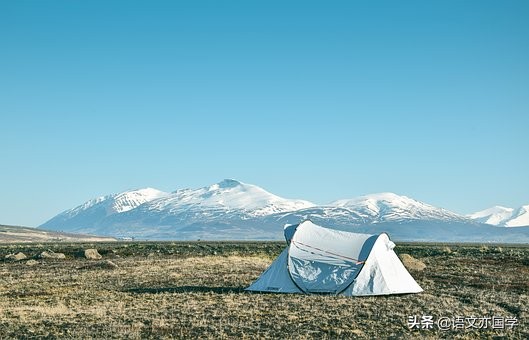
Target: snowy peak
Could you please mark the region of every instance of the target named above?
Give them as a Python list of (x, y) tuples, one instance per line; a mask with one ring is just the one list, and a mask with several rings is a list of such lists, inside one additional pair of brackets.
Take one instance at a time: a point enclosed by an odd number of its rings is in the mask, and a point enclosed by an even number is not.
[(234, 188), (240, 186), (244, 186), (245, 184), (233, 179), (224, 179), (224, 180), (218, 183), (211, 186), (211, 187), (213, 190), (221, 188), (224, 189), (230, 188)]
[(500, 206), (496, 206), (468, 215), (469, 218), (481, 223), (484, 223), (497, 226), (510, 227), (514, 227), (529, 226), (529, 205), (525, 205), (515, 209)]
[(335, 201), (330, 204), (332, 206), (349, 209), (358, 213), (366, 220), (374, 222), (384, 222), (406, 220), (459, 220), (464, 219), (460, 216), (445, 209), (438, 208), (416, 200), (389, 192), (366, 195), (351, 199), (346, 199)]
[(120, 193), (103, 196), (90, 200), (72, 209), (66, 211), (61, 214), (70, 218), (87, 211), (97, 209), (99, 210), (104, 209), (107, 216), (112, 214), (125, 212), (133, 209), (142, 204), (158, 198), (164, 197), (169, 194), (152, 188), (145, 188), (143, 189), (131, 190)]
[(350, 199), (344, 199), (335, 201), (330, 205), (341, 207), (352, 207), (350, 208), (364, 207), (377, 213), (382, 209), (389, 207), (397, 207), (416, 206), (421, 204), (420, 202), (416, 201), (405, 196), (400, 196), (396, 194), (388, 192), (383, 193), (379, 193), (362, 196), (356, 198)]
[(74, 208), (64, 211), (43, 224), (41, 227), (50, 229), (61, 230), (76, 231), (88, 233), (94, 233), (100, 222), (108, 217), (118, 215), (134, 210), (141, 205), (154, 200), (165, 197), (170, 194), (151, 188), (144, 188), (146, 189), (131, 190), (120, 193), (99, 197), (86, 202)]
[(314, 206), (311, 202), (300, 200), (286, 199), (270, 193), (258, 186), (244, 183), (231, 179), (226, 179), (218, 183), (205, 187), (197, 189), (188, 189), (178, 190), (165, 199), (155, 201), (150, 204), (154, 210), (169, 210), (174, 213), (186, 209), (193, 209), (212, 210), (230, 212), (239, 212), (247, 214), (251, 216), (261, 216), (274, 213), (291, 211)]
[(500, 206), (495, 206), (469, 215), (468, 217), (479, 222), (494, 225), (501, 225), (511, 217), (514, 209)]
[(520, 207), (513, 211), (513, 213), (512, 218), (508, 221), (506, 222), (506, 226), (511, 227), (529, 226), (529, 205), (525, 205)]

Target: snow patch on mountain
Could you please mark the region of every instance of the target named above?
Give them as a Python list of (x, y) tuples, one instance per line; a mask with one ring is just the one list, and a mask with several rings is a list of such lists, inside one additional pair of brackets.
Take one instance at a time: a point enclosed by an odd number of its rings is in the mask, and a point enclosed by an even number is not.
[(109, 213), (120, 213), (128, 211), (133, 209), (144, 203), (160, 198), (166, 197), (170, 194), (156, 189), (150, 188), (128, 191), (118, 194), (112, 197), (113, 198), (112, 202), (109, 206)]

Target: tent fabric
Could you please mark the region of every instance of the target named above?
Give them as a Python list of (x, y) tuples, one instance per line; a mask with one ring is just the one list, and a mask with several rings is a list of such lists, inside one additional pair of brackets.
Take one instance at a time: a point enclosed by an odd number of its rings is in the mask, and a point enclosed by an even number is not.
[(298, 225), (285, 227), (285, 236), (288, 246), (271, 265), (247, 290), (252, 291), (290, 293), (323, 293), (353, 296), (396, 294), (422, 292), (421, 288), (406, 270), (393, 250), (394, 244), (386, 234), (375, 235), (361, 234), (335, 230), (319, 226), (308, 220)]
[(300, 289), (307, 293), (329, 292), (337, 293), (349, 286), (363, 266), (363, 260), (367, 258), (368, 251), (363, 246), (372, 235), (357, 234), (352, 238), (350, 233), (320, 227), (310, 222), (299, 225), (291, 240), (288, 255), (288, 266), (292, 279)]
[(265, 271), (247, 290), (255, 291), (287, 293), (304, 293), (295, 284), (292, 280), (287, 269), (288, 248), (285, 248), (275, 261)]
[(398, 294), (409, 293), (418, 293), (423, 291), (406, 269), (396, 254), (393, 250), (395, 245), (389, 238), (387, 234), (384, 233), (378, 236), (369, 256), (359, 274), (351, 286), (342, 293), (345, 295), (357, 296), (380, 295)]

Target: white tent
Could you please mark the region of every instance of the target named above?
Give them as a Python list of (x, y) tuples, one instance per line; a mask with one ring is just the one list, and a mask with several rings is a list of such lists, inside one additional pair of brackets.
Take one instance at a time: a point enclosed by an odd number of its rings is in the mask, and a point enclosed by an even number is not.
[(330, 229), (316, 225), (310, 221), (306, 221), (300, 224), (285, 227), (285, 235), (288, 245), (279, 256), (261, 276), (246, 289), (250, 291), (289, 293), (326, 293), (349, 296), (359, 296), (416, 293), (423, 291), (403, 265), (393, 250), (395, 245), (385, 233), (377, 235), (360, 234)]

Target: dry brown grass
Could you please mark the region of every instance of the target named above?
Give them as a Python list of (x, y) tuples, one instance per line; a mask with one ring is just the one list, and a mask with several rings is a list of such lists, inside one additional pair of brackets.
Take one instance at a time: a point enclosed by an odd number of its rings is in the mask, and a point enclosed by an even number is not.
[[(502, 336), (510, 338), (529, 338), (528, 316), (529, 304), (529, 248), (489, 247), (485, 250), (479, 247), (450, 245), (450, 253), (436, 245), (403, 245), (395, 250), (410, 254), (427, 265), (426, 270), (412, 273), (425, 290), (422, 294), (356, 298), (322, 295), (255, 294), (243, 291), (271, 262), (283, 245), (262, 243), (257, 254), (251, 244), (228, 246), (220, 243), (167, 244), (149, 244), (110, 245), (116, 252), (101, 251), (106, 259), (110, 259), (119, 266), (113, 270), (96, 267), (82, 267), (89, 261), (75, 256), (75, 251), (63, 246), (68, 259), (60, 261), (44, 261), (30, 268), (23, 262), (0, 262), (0, 338), (27, 338), (38, 337), (61, 338), (234, 338), (439, 338), (476, 338)], [(520, 323), (516, 328), (504, 330), (409, 331), (406, 319), (411, 315), (458, 316), (516, 316)], [(29, 247), (11, 246), (5, 252), (16, 250), (25, 251), (30, 257), (50, 245)], [(172, 247), (193, 250), (185, 253), (175, 251)]]

